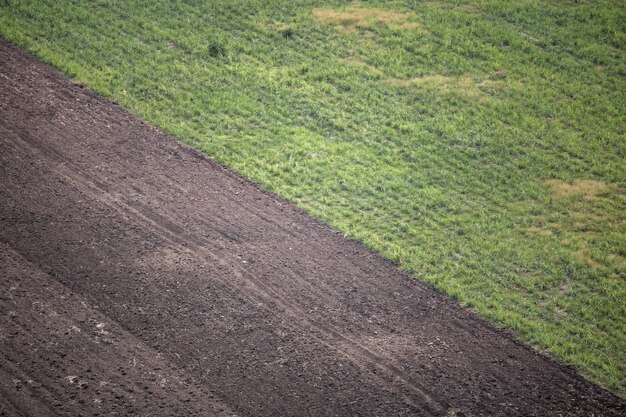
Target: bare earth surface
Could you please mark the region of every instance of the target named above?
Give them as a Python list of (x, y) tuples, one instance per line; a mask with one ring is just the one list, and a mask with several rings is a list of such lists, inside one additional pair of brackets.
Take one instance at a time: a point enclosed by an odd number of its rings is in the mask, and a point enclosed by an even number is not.
[(141, 415), (146, 416), (331, 416), (626, 415), (626, 403), (515, 341), (428, 286), (400, 272), (393, 265), (354, 242), (348, 241), (291, 205), (147, 125), (112, 102), (99, 97), (17, 49), (0, 40), (0, 415), (49, 416)]

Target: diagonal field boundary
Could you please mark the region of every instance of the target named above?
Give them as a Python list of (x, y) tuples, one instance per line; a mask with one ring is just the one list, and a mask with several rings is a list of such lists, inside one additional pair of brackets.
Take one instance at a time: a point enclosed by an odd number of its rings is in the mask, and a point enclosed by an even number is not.
[(97, 96), (7, 43), (0, 40), (0, 277), (2, 296), (0, 330), (0, 412), (9, 415), (93, 415), (97, 414), (282, 416), (353, 415), (391, 416), (414, 415), (626, 415), (626, 402), (522, 345), (504, 331), (497, 330), (431, 287), (399, 271), (391, 263), (313, 219), (299, 209), (146, 124), (112, 102)]

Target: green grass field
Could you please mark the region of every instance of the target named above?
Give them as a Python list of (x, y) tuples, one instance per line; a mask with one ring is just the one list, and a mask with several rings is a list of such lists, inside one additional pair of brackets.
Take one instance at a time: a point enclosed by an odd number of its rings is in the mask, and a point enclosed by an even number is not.
[(51, 1), (0, 0), (0, 36), (25, 48), (152, 123), (293, 202), (352, 238), (356, 239), (459, 300), (499, 326), (513, 329), (520, 339), (563, 362), (577, 367), (584, 376), (626, 397), (626, 3), (593, 1), (362, 2), (266, 1), (137, 1)]

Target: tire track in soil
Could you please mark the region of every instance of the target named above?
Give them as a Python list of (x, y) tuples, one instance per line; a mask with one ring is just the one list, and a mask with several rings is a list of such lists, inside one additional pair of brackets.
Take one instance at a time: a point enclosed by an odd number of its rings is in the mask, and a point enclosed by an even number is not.
[[(0, 249), (17, 259), (27, 277), (34, 268), (38, 280), (22, 282), (31, 287), (45, 282), (91, 306), (84, 314), (115, 326), (118, 345), (96, 346), (90, 338), (76, 337), (51, 350), (86, 365), (92, 363), (100, 379), (115, 378), (122, 385), (140, 387), (149, 374), (123, 371), (132, 352), (149, 364), (149, 357), (159, 358), (157, 368), (178, 384), (125, 397), (108, 390), (97, 403), (63, 402), (65, 409), (50, 408), (59, 415), (100, 410), (105, 414), (119, 406), (141, 411), (155, 404), (172, 404), (179, 408), (151, 409), (153, 415), (217, 414), (234, 415), (620, 415), (626, 411), (623, 401), (583, 380), (571, 370), (542, 357), (466, 311), (428, 285), (412, 279), (360, 245), (346, 240), (293, 206), (150, 127), (111, 102), (96, 96), (6, 43), (0, 41), (0, 157), (2, 173), (0, 196)], [(43, 403), (0, 401), (5, 415), (34, 414), (70, 395), (71, 386), (48, 372), (51, 365), (16, 347), (25, 339), (35, 344), (57, 336), (58, 330), (41, 327), (24, 302), (15, 315), (3, 314), (2, 329), (11, 328), (17, 333), (2, 336), (2, 353), (12, 365), (0, 370), (22, 382), (26, 375), (39, 375), (38, 384), (48, 392)], [(64, 298), (51, 297), (48, 304), (68, 323), (77, 323), (71, 309), (59, 314)], [(3, 294), (13, 288), (10, 280), (2, 283)], [(103, 356), (115, 367), (97, 366)], [(21, 316), (32, 317), (30, 324), (16, 322)], [(8, 394), (14, 387), (4, 384), (0, 392)]]

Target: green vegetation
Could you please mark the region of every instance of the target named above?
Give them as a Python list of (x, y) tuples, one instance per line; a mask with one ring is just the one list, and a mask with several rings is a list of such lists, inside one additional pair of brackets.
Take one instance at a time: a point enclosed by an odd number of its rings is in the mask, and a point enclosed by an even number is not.
[(356, 3), (301, 1), (173, 1), (169, 2), (117, 1), (0, 0), (0, 35), (28, 49), (100, 93), (113, 98), (147, 120), (288, 199), (458, 299), (498, 325), (513, 329), (519, 337), (563, 362), (577, 366), (584, 375), (624, 397), (626, 393), (626, 61), (626, 7), (623, 1), (551, 1), (405, 2), (371, 1)]

